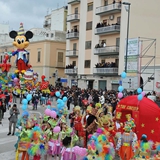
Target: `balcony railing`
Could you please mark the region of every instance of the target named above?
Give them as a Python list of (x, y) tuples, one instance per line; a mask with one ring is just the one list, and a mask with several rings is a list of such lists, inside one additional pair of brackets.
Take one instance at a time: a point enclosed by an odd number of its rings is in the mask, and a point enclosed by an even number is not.
[(78, 51), (76, 50), (67, 50), (66, 53), (66, 57), (78, 57)]
[(119, 54), (119, 47), (117, 46), (108, 46), (100, 48), (95, 48), (94, 51), (94, 55), (103, 55), (101, 56), (106, 55), (115, 55)]
[(108, 26), (97, 28), (95, 30), (95, 35), (102, 35), (115, 33), (119, 33), (120, 31), (120, 25), (110, 25), (112, 26)]
[(73, 4), (80, 3), (81, 0), (68, 0), (68, 4)]
[(72, 15), (68, 15), (67, 18), (67, 22), (75, 22), (80, 20), (80, 18), (79, 14), (70, 14)]
[(94, 68), (93, 70), (93, 74), (102, 75), (109, 75), (107, 76), (112, 75), (118, 75), (118, 68)]
[(72, 33), (67, 33), (66, 35), (66, 39), (78, 39), (79, 37), (79, 33), (77, 32), (70, 32)]
[(75, 69), (65, 69), (65, 74), (71, 75), (75, 74), (79, 73), (78, 72), (77, 68), (73, 68)]
[(108, 15), (109, 14), (121, 12), (121, 3), (114, 3), (116, 4), (112, 4), (105, 6), (97, 7), (96, 10), (96, 15)]
[(56, 67), (59, 68), (65, 68), (65, 62), (56, 62)]

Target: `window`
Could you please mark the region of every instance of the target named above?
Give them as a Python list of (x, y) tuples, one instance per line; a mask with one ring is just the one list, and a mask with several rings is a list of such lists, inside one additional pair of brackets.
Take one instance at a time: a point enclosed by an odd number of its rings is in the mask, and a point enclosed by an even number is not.
[(85, 49), (91, 49), (91, 41), (86, 41), (85, 44)]
[(108, 4), (108, 0), (104, 0), (104, 6), (107, 6)]
[(86, 30), (92, 30), (92, 22), (87, 22), (86, 25)]
[(101, 63), (105, 63), (105, 60), (103, 59), (102, 58)]
[(77, 50), (77, 43), (73, 43), (73, 50)]
[(120, 38), (116, 38), (116, 46), (119, 46), (120, 44)]
[(72, 65), (75, 66), (76, 66), (76, 61), (72, 61)]
[(37, 63), (38, 62), (40, 62), (41, 56), (41, 51), (38, 51)]
[(93, 3), (88, 3), (87, 6), (87, 11), (92, 11), (93, 9)]
[(52, 32), (51, 34), (51, 38), (53, 38), (54, 34)]
[(58, 52), (58, 62), (63, 62), (63, 52)]
[(49, 34), (47, 32), (46, 37), (49, 37)]
[(75, 14), (78, 14), (78, 8), (79, 7), (75, 8)]
[(119, 25), (121, 21), (121, 17), (117, 17), (117, 22)]
[(90, 68), (90, 60), (85, 60), (85, 63), (84, 66), (85, 64), (84, 68)]

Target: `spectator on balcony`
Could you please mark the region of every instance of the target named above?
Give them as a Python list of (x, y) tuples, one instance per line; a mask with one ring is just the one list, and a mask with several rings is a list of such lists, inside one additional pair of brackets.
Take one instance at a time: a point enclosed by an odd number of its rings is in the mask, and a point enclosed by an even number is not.
[(74, 32), (78, 32), (78, 29), (76, 28), (75, 27)]
[(70, 32), (68, 29), (67, 33), (69, 34)]
[(113, 4), (117, 3), (115, 1), (115, 0), (113, 0)]
[(73, 33), (73, 29), (71, 29), (71, 33)]
[(99, 24), (98, 22), (96, 28), (100, 28), (101, 26), (100, 22)]
[(101, 48), (99, 44), (96, 44), (95, 48)]

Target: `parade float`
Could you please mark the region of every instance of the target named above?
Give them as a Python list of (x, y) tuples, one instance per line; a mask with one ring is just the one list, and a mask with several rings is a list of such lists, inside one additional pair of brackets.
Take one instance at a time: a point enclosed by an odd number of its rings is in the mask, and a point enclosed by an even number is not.
[[(49, 82), (45, 76), (43, 75), (42, 74), (41, 81), (41, 82), (38, 81), (38, 77), (39, 77), (38, 73), (34, 72), (31, 68), (32, 67), (29, 63), (27, 56), (27, 55), (31, 54), (25, 49), (29, 46), (29, 38), (30, 40), (33, 36), (33, 33), (30, 31), (25, 32), (22, 23), (20, 23), (20, 27), (18, 32), (13, 30), (9, 34), (10, 38), (14, 39), (13, 40), (13, 45), (18, 49), (15, 51), (9, 52), (4, 55), (4, 59), (2, 64), (0, 64), (0, 68), (2, 72), (1, 74), (0, 72), (0, 89), (2, 90), (9, 89), (10, 91), (15, 90), (18, 94), (23, 93), (27, 91), (40, 90), (43, 92), (48, 93), (50, 93), (50, 91), (48, 87), (49, 83)], [(14, 73), (9, 73), (11, 66), (10, 62), (9, 64), (8, 61), (11, 57), (16, 56), (16, 71), (15, 69)]]

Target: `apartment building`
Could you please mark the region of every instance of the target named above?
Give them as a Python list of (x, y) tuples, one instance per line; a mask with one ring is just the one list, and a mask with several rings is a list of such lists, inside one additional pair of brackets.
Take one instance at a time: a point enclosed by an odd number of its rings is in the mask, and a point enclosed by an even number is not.
[[(119, 85), (120, 75), (123, 70), (124, 72), (124, 58), (126, 45), (125, 42), (127, 35), (128, 12), (126, 8), (127, 6), (123, 4), (124, 1), (118, 0), (68, 0), (67, 32), (66, 37), (67, 40), (66, 45), (66, 66), (65, 73), (68, 78), (68, 86), (77, 85), (82, 88), (106, 89), (117, 89)], [(154, 3), (150, 1), (140, 0), (142, 1), (129, 0), (125, 1), (130, 3), (130, 23), (129, 38), (144, 37), (159, 39), (160, 37), (158, 27), (159, 20), (158, 22), (160, 12), (158, 10), (157, 4), (160, 4), (158, 0)], [(158, 70), (159, 68), (159, 61), (157, 60), (155, 64)], [(160, 50), (160, 49), (157, 41), (157, 47), (156, 51)], [(151, 68), (154, 68), (154, 65), (152, 64)], [(144, 80), (148, 78), (147, 75)], [(150, 88), (154, 88), (151, 85)], [(145, 64), (141, 64), (142, 66)]]
[[(114, 3), (114, 5), (112, 0), (107, 1), (87, 0), (88, 1), (69, 0), (68, 5), (68, 14), (67, 19), (68, 25), (68, 32), (66, 36), (67, 42), (66, 61), (66, 65), (73, 64), (72, 68), (67, 67), (65, 71), (70, 81), (70, 86), (76, 82), (77, 82), (79, 87), (83, 88), (106, 89), (117, 89), (119, 82), (118, 70), (119, 62), (119, 44), (120, 34), (121, 12), (121, 5), (119, 2)], [(96, 65), (100, 62), (101, 64)]]
[(66, 16), (67, 18), (67, 6), (66, 6), (53, 10), (45, 16), (45, 18), (43, 26), (45, 29), (50, 30), (66, 31), (67, 29)]

